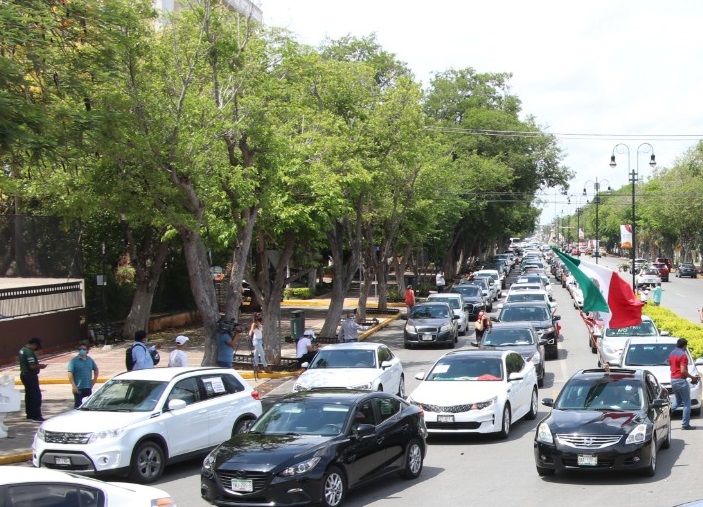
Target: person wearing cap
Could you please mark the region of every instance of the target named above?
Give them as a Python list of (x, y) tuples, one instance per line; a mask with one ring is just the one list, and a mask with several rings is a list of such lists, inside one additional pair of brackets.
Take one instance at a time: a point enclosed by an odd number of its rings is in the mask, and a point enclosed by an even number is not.
[(88, 356), (89, 348), (88, 344), (80, 344), (78, 348), (78, 355), (72, 358), (68, 364), (68, 378), (71, 385), (74, 398), (74, 407), (79, 408), (82, 403), (83, 398), (91, 395), (93, 387), (97, 381), (99, 374), (99, 370), (94, 360)]
[(368, 328), (357, 323), (354, 317), (354, 314), (350, 312), (347, 314), (347, 318), (342, 322), (341, 327), (340, 338), (339, 342), (358, 342), (358, 331), (363, 330), (367, 330)]
[(296, 357), (298, 358), (298, 362), (301, 367), (303, 363), (311, 363), (317, 352), (312, 342), (311, 337), (314, 338), (314, 332), (311, 330), (306, 330), (301, 337), (297, 340), (296, 347)]
[(27, 419), (39, 422), (44, 421), (41, 410), (42, 398), (38, 377), (40, 370), (46, 368), (47, 364), (41, 363), (37, 359), (36, 351), (43, 348), (39, 337), (33, 337), (28, 342), (19, 352), (20, 376), (23, 385), (25, 389), (25, 409)]
[(175, 339), (176, 348), (170, 353), (169, 358), (168, 367), (188, 367), (188, 358), (184, 350), (187, 342), (189, 341), (189, 337), (182, 335), (178, 335)]

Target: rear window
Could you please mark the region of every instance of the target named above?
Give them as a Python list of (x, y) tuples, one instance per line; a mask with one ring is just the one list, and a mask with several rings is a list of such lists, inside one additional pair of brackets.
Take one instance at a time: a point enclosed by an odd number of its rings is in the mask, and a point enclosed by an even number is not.
[(432, 301), (440, 302), (444, 302), (448, 303), (451, 308), (454, 309), (460, 309), (461, 305), (459, 301), (456, 297), (430, 297), (429, 300)]

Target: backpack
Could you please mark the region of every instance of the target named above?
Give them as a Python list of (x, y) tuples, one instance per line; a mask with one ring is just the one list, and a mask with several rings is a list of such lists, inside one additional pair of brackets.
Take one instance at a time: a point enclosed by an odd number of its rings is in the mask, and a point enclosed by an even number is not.
[[(138, 345), (135, 344), (127, 348), (126, 353), (125, 360), (125, 364), (127, 371), (131, 371), (133, 369), (135, 362), (133, 358), (132, 352), (134, 347)], [(160, 355), (156, 349), (148, 348), (144, 345), (143, 345), (148, 351), (152, 359), (154, 366), (156, 366), (160, 361)]]
[(154, 366), (156, 366), (160, 361), (160, 355), (156, 349), (154, 348), (149, 348), (149, 352), (151, 356)]

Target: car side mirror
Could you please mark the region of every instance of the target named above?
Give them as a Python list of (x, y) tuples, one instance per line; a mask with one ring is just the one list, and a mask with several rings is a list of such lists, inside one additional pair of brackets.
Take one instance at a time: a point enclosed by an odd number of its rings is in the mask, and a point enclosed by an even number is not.
[(661, 331), (660, 330), (660, 335), (663, 336), (670, 336), (670, 332), (665, 330)]
[(175, 411), (179, 410), (184, 409), (187, 405), (185, 401), (181, 399), (172, 399), (168, 404), (168, 409), (171, 411)]
[(309, 362), (303, 362), (301, 365), (302, 368), (308, 368), (309, 366)]
[(660, 398), (657, 398), (652, 401), (650, 405), (650, 408), (660, 408), (664, 407), (667, 403), (668, 402)]
[(392, 363), (391, 362), (386, 360), (387, 361), (383, 361), (381, 365), (381, 369), (385, 370), (386, 369), (391, 367), (392, 365)]
[(415, 379), (420, 380), (424, 380), (425, 376), (425, 372), (420, 372), (415, 375)]
[(561, 316), (559, 315), (554, 315), (552, 319), (554, 321), (556, 321), (561, 320)]
[(554, 403), (554, 400), (551, 398), (545, 398), (542, 400), (542, 404), (545, 406), (549, 407), (553, 407)]
[(375, 425), (362, 423), (355, 426), (354, 433), (358, 438), (361, 438), (375, 434)]
[(523, 377), (520, 373), (516, 372), (514, 372), (510, 374), (508, 378), (509, 381), (519, 381), (523, 379)]

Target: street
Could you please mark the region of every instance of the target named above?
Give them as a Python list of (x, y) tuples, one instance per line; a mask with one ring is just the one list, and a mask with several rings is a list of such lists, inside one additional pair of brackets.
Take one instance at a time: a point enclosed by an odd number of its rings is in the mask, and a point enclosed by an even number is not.
[[(448, 505), (469, 502), (473, 505), (488, 505), (557, 506), (567, 501), (571, 507), (612, 504), (625, 506), (644, 505), (650, 507), (671, 506), (703, 497), (699, 486), (700, 472), (698, 450), (703, 448), (703, 431), (685, 432), (680, 429), (680, 416), (674, 417), (672, 447), (659, 454), (658, 471), (654, 478), (645, 478), (629, 474), (601, 472), (558, 474), (552, 477), (540, 478), (535, 471), (533, 455), (533, 439), (536, 426), (549, 410), (541, 405), (537, 420), (516, 422), (507, 441), (484, 435), (430, 437), (428, 454), (419, 480), (409, 482), (394, 477), (352, 493), (347, 498), (345, 506), (386, 506), (392, 503), (406, 505)], [(573, 372), (581, 368), (596, 367), (596, 357), (587, 345), (586, 330), (566, 290), (555, 284), (554, 296), (558, 304), (557, 314), (561, 315), (563, 341), (560, 345), (559, 359), (547, 362), (544, 388), (540, 389), (540, 398), (555, 397), (563, 384)], [(402, 332), (404, 321), (399, 320), (374, 335), (373, 340), (387, 343), (403, 362), (408, 395), (419, 384), (414, 374), (428, 369), (435, 360), (447, 351), (439, 349), (403, 349)], [(199, 495), (199, 459), (168, 468), (162, 479), (156, 484), (171, 494), (180, 506), (208, 506)], [(663, 304), (685, 317), (697, 320), (695, 308), (701, 280), (679, 279), (672, 276), (672, 281), (664, 284)], [(615, 268), (623, 260), (609, 258), (600, 260), (604, 265)], [(459, 338), (459, 348), (470, 347), (472, 335)], [(692, 424), (700, 426), (700, 418), (692, 417)], [(683, 312), (689, 305), (692, 311)]]

